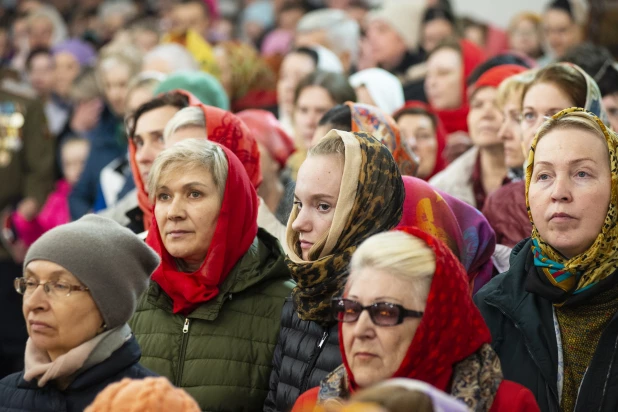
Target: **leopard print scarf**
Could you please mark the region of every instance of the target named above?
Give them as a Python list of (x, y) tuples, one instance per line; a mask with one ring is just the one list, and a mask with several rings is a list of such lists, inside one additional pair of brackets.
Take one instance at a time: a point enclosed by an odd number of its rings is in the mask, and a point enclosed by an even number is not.
[[(298, 207), (293, 207), (287, 228), (287, 239), (290, 252), (286, 261), (297, 284), (292, 293), (295, 310), (301, 319), (327, 325), (333, 322), (330, 312), (330, 302), (332, 298), (341, 294), (348, 276), (348, 267), (353, 253), (364, 240), (373, 235), (394, 228), (401, 219), (405, 194), (403, 182), (397, 166), (389, 150), (371, 135), (360, 132), (352, 133), (332, 130), (326, 137), (337, 136), (343, 140), (346, 148), (344, 172), (339, 198), (351, 188), (357, 188), (352, 193), (349, 205), (338, 203), (333, 222), (323, 247), (311, 254), (317, 254), (317, 260), (305, 261), (299, 257), (298, 233), (293, 231), (291, 227), (298, 214)], [(360, 155), (359, 171), (357, 175), (347, 173), (350, 164), (359, 163), (354, 154)]]

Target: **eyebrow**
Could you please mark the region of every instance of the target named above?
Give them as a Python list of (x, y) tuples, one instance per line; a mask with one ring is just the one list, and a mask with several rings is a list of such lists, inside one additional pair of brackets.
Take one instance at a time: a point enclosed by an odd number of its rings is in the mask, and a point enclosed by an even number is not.
[[(51, 272), (49, 278), (54, 278), (52, 277), (58, 278), (64, 275), (68, 274), (68, 271), (61, 269), (59, 269)], [(30, 269), (26, 269), (24, 275), (29, 275), (31, 276), (38, 277), (36, 273), (35, 273)]]
[[(330, 195), (323, 193), (319, 193), (308, 196), (311, 199), (330, 199), (334, 200), (335, 198), (335, 196)], [(296, 194), (294, 194), (295, 199), (299, 199), (298, 195)]]
[(162, 129), (157, 129), (155, 130), (147, 131), (140, 133), (135, 133), (133, 136), (134, 139), (138, 137), (143, 139), (143, 135), (156, 134), (163, 134), (164, 130)]
[[(580, 163), (588, 161), (589, 162), (595, 162), (593, 159), (589, 158), (578, 158), (580, 159), (575, 159), (568, 161), (568, 164), (571, 165)], [(539, 165), (545, 165), (552, 166), (553, 164), (552, 162), (546, 161), (539, 161), (534, 164)]]
[[(210, 186), (202, 183), (201, 182), (193, 181), (195, 182), (190, 182), (183, 185), (182, 188), (182, 189), (186, 189), (191, 187), (200, 186), (207, 188), (210, 188)], [(171, 190), (166, 186), (165, 185), (157, 187), (157, 190), (163, 190), (161, 189), (167, 190)]]

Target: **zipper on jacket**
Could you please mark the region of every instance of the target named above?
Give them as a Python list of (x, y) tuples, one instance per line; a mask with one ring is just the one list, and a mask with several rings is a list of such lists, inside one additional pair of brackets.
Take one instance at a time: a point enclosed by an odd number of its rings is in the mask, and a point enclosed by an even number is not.
[(323, 334), (319, 342), (317, 343), (316, 348), (317, 350), (313, 352), (312, 356), (309, 361), (309, 363), (305, 372), (299, 389), (301, 394), (305, 392), (309, 389), (307, 387), (310, 375), (314, 367), (326, 341), (328, 339), (329, 333), (327, 329)]
[(189, 334), (188, 336), (190, 322), (189, 318), (185, 318), (182, 330), (183, 335), (182, 336), (178, 366), (176, 375), (176, 379), (173, 386), (181, 387), (181, 383), (184, 366), (186, 350)]
[[(491, 302), (485, 300), (485, 303), (497, 309), (508, 319), (514, 324), (516, 328), (521, 334), (527, 351), (529, 355), (540, 371), (541, 368), (537, 359), (533, 354), (530, 348), (526, 338), (518, 323), (510, 316), (506, 314), (506, 313), (502, 308)], [(546, 386), (550, 393), (553, 395), (554, 405), (551, 405), (552, 409), (557, 411), (560, 408), (556, 408), (557, 401), (558, 397), (557, 395), (547, 383)]]

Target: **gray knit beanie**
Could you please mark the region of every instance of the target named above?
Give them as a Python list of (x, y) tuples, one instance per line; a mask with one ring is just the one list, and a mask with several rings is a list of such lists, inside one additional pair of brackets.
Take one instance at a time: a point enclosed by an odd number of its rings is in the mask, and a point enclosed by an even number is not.
[(138, 298), (146, 290), (150, 276), (160, 263), (158, 255), (132, 232), (110, 219), (94, 215), (86, 215), (77, 221), (59, 226), (45, 233), (29, 248), (24, 263), (24, 269), (31, 261), (38, 260), (50, 261), (63, 267), (87, 286), (109, 330), (127, 322), (135, 311)]

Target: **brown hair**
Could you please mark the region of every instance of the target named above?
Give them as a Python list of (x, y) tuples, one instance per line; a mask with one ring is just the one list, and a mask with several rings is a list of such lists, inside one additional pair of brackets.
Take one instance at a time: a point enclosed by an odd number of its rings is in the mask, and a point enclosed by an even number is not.
[(585, 112), (579, 112), (575, 112), (569, 113), (557, 119), (551, 119), (542, 124), (537, 133), (537, 142), (543, 137), (552, 131), (566, 129), (576, 129), (598, 135), (606, 142), (605, 133), (595, 119), (590, 115)]
[(316, 70), (301, 80), (297, 86), (295, 91), (294, 104), (296, 104), (301, 93), (306, 87), (316, 86), (324, 88), (328, 93), (335, 104), (342, 104), (348, 101), (356, 101), (356, 93), (348, 81), (347, 77), (340, 73), (329, 72), (320, 70)]
[(523, 104), (523, 99), (532, 86), (537, 84), (546, 83), (551, 83), (557, 87), (570, 98), (574, 107), (585, 107), (587, 98), (587, 83), (585, 77), (575, 68), (563, 63), (554, 63), (538, 71), (532, 81), (524, 87), (522, 98), (522, 106)]
[(523, 12), (518, 14), (511, 19), (508, 29), (508, 33), (509, 32), (513, 31), (518, 24), (523, 21), (529, 21), (534, 24), (536, 28), (539, 32), (541, 31), (542, 19), (540, 15), (536, 13), (530, 12)]
[(440, 41), (436, 47), (428, 54), (426, 60), (438, 51), (446, 48), (454, 50), (462, 56), (462, 49), (460, 43), (457, 39), (453, 37), (449, 37)]
[(126, 117), (125, 122), (126, 133), (128, 138), (132, 139), (135, 133), (136, 125), (138, 120), (143, 114), (161, 107), (168, 106), (172, 106), (181, 109), (189, 106), (188, 97), (181, 93), (171, 91), (160, 95), (147, 102), (144, 103), (136, 109), (134, 113), (132, 113)]

